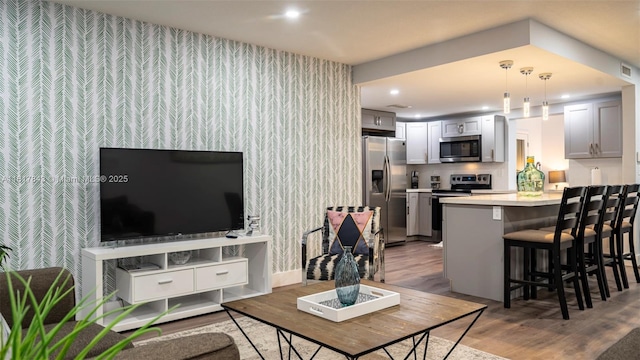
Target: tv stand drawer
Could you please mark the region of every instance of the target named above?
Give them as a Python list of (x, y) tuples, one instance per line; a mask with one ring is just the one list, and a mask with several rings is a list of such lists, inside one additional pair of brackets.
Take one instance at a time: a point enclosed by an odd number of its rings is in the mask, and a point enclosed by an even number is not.
[(194, 272), (192, 268), (158, 273), (137, 275), (134, 273), (129, 273), (125, 271), (121, 271), (118, 280), (118, 294), (122, 299), (131, 304), (157, 299), (174, 297), (191, 293), (194, 291)]
[(196, 291), (217, 289), (230, 286), (243, 285), (248, 283), (248, 259), (240, 259), (238, 260), (207, 266), (196, 268)]

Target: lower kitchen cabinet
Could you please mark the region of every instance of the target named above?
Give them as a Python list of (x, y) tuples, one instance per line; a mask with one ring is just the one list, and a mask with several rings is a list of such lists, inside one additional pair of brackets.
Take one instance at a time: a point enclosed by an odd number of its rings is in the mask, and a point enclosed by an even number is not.
[(418, 235), (419, 229), (418, 225), (419, 223), (419, 193), (415, 192), (407, 193), (407, 236), (413, 236)]
[(418, 227), (419, 235), (426, 236), (432, 236), (432, 193), (419, 193), (419, 225)]
[(407, 236), (432, 236), (432, 194), (427, 192), (412, 192), (407, 194)]

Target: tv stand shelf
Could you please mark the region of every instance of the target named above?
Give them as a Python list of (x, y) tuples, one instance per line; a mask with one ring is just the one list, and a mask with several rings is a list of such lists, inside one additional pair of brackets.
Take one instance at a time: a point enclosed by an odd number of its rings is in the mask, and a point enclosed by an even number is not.
[[(222, 310), (220, 303), (265, 294), (272, 292), (271, 281), (272, 260), (271, 255), (271, 236), (262, 235), (258, 236), (240, 236), (236, 238), (210, 238), (119, 247), (102, 247), (82, 249), (82, 297), (89, 296), (91, 301), (97, 302), (104, 297), (105, 262), (114, 260), (123, 262), (135, 260), (158, 265), (158, 269), (128, 271), (117, 267), (115, 273), (117, 297), (127, 304), (144, 303), (127, 317), (113, 327), (116, 332), (140, 327), (162, 312), (179, 303), (178, 308), (161, 318), (156, 322), (166, 322), (193, 316)], [(172, 264), (168, 254), (180, 251), (192, 251), (192, 256), (184, 265)], [(111, 317), (97, 319), (98, 324), (105, 325), (113, 321), (117, 314)], [(95, 318), (102, 316), (110, 305), (105, 305), (94, 314)], [(230, 249), (241, 245), (240, 254), (228, 255)], [(80, 317), (86, 317), (87, 313), (82, 313)]]

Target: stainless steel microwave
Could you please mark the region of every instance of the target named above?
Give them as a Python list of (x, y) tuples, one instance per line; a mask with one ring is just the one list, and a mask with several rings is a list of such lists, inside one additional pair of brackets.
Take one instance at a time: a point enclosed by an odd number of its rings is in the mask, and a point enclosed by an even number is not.
[(444, 163), (459, 162), (481, 162), (481, 135), (475, 135), (473, 136), (462, 136), (456, 137), (440, 138), (440, 161)]

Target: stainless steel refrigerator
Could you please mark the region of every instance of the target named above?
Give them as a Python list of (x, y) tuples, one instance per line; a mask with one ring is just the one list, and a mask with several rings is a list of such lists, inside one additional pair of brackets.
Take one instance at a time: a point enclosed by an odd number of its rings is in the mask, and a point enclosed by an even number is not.
[(404, 139), (400, 139), (371, 136), (363, 136), (363, 197), (365, 205), (381, 207), (381, 225), (383, 229), (386, 244), (398, 244), (406, 241), (406, 194), (407, 184), (406, 161), (406, 147)]

